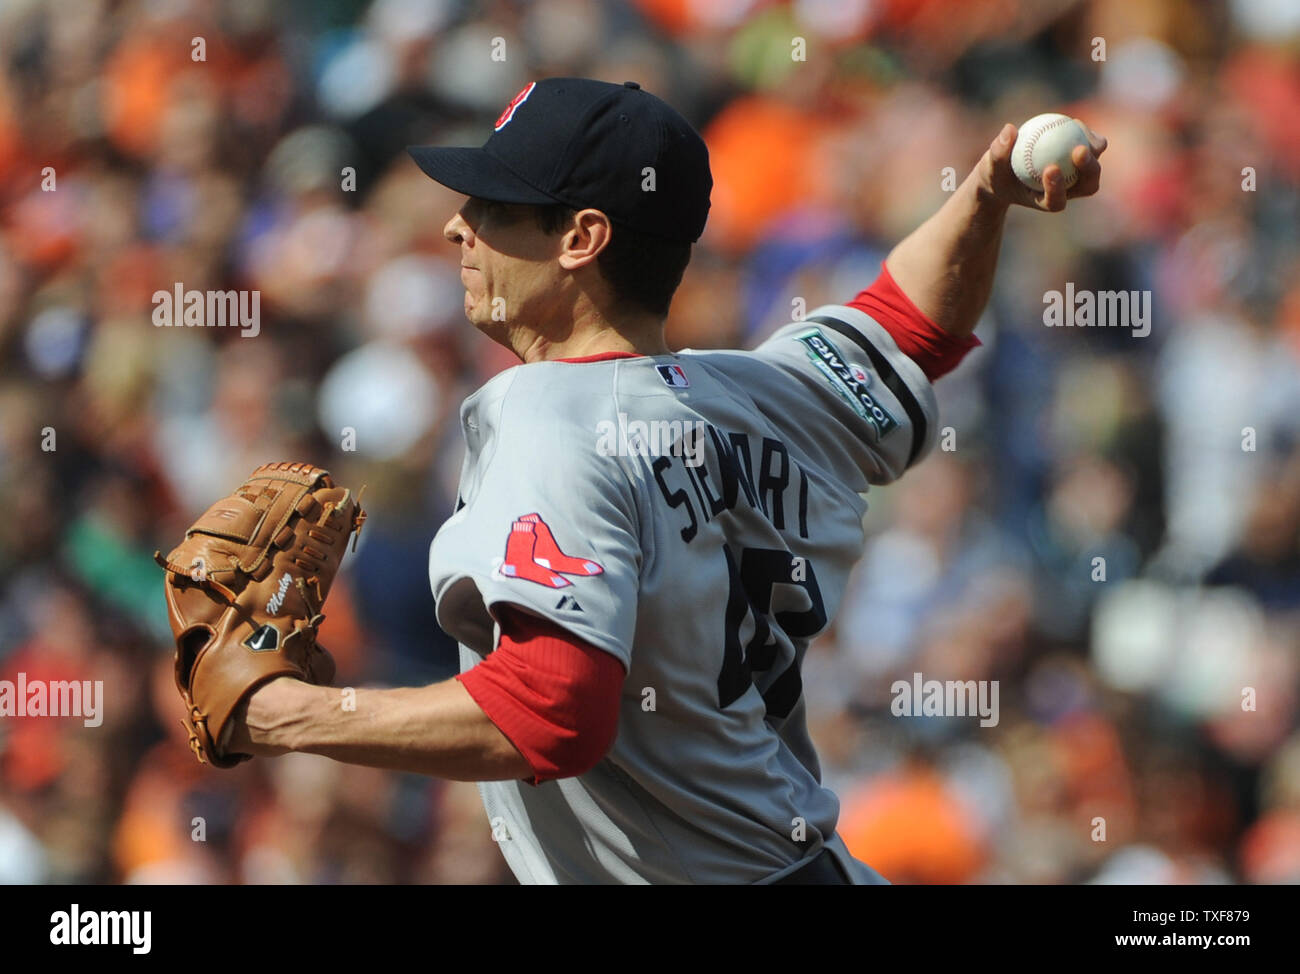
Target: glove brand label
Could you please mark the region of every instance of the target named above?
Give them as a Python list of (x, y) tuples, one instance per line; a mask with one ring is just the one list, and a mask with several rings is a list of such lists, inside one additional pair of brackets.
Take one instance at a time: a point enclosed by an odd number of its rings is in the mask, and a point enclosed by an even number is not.
[(268, 614), (273, 616), (279, 613), (292, 581), (292, 577), (287, 571), (279, 581), (277, 592), (270, 597), (266, 605), (266, 610)]
[(279, 641), (279, 632), (272, 626), (264, 624), (251, 635), (243, 641), (242, 645), (254, 652), (260, 652), (277, 650)]

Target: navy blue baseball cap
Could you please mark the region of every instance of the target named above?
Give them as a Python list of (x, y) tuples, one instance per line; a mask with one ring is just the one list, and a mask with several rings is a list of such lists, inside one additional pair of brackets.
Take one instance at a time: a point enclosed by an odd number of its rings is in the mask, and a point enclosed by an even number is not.
[(696, 242), (705, 228), (712, 185), (707, 149), (701, 137), (676, 110), (632, 81), (618, 84), (575, 78), (552, 78), (530, 83), (511, 100), (494, 125), (494, 131), (482, 147), (412, 147), (407, 150), (427, 176), (464, 195), (505, 203), (544, 205), (560, 203), (575, 209), (597, 208), (615, 223), (652, 236), (683, 242)]

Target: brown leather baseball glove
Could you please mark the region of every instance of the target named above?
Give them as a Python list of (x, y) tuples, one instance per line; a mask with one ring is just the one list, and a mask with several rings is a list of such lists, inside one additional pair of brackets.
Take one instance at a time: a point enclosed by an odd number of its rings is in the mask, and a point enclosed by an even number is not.
[(186, 708), (190, 744), (200, 762), (228, 769), (251, 755), (222, 753), (223, 734), (232, 713), (257, 686), (285, 674), (316, 684), (328, 684), (334, 677), (333, 658), (315, 642), (323, 604), (351, 536), (359, 531), (366, 516), (348, 489), (334, 485), (327, 471), (305, 463), (279, 462), (259, 466), (235, 492), (213, 504), (187, 531), (184, 541), (165, 558), (154, 557), (166, 571), (165, 592), (176, 646), (175, 679)]

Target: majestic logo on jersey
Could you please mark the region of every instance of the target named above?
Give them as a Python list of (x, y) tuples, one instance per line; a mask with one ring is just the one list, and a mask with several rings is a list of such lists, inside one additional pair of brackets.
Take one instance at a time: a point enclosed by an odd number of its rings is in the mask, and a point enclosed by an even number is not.
[(499, 569), (502, 575), (525, 580), (553, 588), (564, 588), (573, 584), (563, 575), (592, 576), (603, 573), (603, 567), (596, 562), (567, 555), (558, 546), (549, 527), (536, 512), (518, 518), (513, 522), (506, 546), (505, 558)]
[(827, 339), (819, 329), (813, 329), (795, 337), (804, 345), (809, 358), (816, 367), (822, 372), (838, 395), (845, 400), (856, 413), (876, 429), (878, 438), (882, 438), (899, 426), (896, 418), (876, 401), (867, 390), (869, 376), (861, 367), (849, 364), (836, 346)]
[(537, 83), (531, 82), (510, 101), (494, 124), (494, 131), (500, 131), (513, 117), (518, 107), (529, 98)]
[(687, 388), (690, 384), (684, 371), (679, 365), (657, 365), (656, 370), (667, 386), (674, 388)]

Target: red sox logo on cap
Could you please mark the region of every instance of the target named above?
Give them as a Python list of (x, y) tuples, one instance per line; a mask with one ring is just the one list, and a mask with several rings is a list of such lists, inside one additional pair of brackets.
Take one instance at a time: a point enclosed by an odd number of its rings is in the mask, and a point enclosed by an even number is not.
[(494, 131), (500, 131), (513, 117), (516, 110), (529, 96), (536, 86), (536, 82), (531, 82), (520, 91), (508, 104), (495, 122)]
[[(526, 85), (503, 109), (488, 140), (481, 147), (411, 146), (408, 151), (423, 171), (441, 184), (464, 195), (514, 204), (541, 205), (560, 203), (575, 209), (602, 209), (616, 226), (674, 241), (693, 242), (704, 232), (712, 183), (706, 144), (690, 124), (665, 102), (629, 81), (621, 85), (580, 78), (546, 78)], [(658, 173), (657, 192), (643, 192), (638, 177), (648, 165)], [(520, 110), (530, 100), (534, 107)]]

